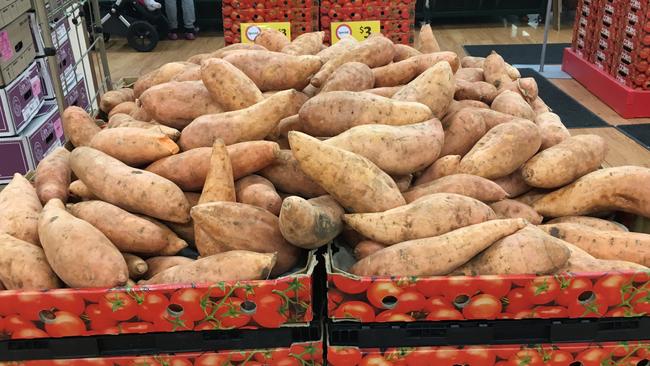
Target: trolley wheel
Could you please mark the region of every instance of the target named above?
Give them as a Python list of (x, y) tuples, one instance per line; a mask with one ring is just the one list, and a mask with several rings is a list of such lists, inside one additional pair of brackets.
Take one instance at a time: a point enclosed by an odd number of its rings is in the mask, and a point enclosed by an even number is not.
[(150, 52), (155, 48), (159, 40), (159, 35), (155, 27), (150, 23), (143, 21), (134, 21), (127, 30), (127, 36), (128, 44), (134, 49), (140, 52)]

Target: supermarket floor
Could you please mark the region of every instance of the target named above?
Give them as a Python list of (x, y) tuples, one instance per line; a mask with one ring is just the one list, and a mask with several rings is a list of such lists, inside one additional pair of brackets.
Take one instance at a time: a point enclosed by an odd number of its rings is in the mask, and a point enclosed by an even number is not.
[[(223, 38), (217, 35), (201, 34), (196, 41), (179, 40), (175, 41), (161, 41), (153, 53), (140, 53), (133, 50), (122, 39), (112, 39), (107, 45), (110, 70), (114, 80), (141, 75), (167, 62), (184, 60), (194, 54), (208, 52), (224, 46)], [(490, 44), (543, 43), (543, 27), (529, 24), (514, 23), (504, 20), (500, 22), (432, 25), (442, 49), (454, 51), (460, 55), (465, 56), (462, 46), (468, 44)], [(611, 166), (630, 165), (650, 166), (650, 152), (615, 128), (607, 127), (601, 128), (573, 129), (572, 134), (595, 133), (609, 141), (609, 152), (606, 158), (606, 164)], [(572, 79), (551, 79), (557, 86), (611, 125), (615, 126), (625, 124), (649, 123), (650, 119), (625, 120)], [(572, 31), (570, 24), (559, 31), (551, 31), (549, 35), (549, 43), (571, 43)]]

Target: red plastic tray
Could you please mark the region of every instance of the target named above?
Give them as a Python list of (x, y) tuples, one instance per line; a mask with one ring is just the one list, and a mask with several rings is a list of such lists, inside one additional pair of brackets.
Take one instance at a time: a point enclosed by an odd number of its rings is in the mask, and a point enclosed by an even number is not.
[(635, 118), (650, 117), (650, 91), (635, 90), (618, 82), (615, 78), (601, 70), (595, 65), (582, 58), (570, 49), (566, 48), (564, 52), (564, 56), (562, 70), (570, 75), (587, 89), (624, 118)]

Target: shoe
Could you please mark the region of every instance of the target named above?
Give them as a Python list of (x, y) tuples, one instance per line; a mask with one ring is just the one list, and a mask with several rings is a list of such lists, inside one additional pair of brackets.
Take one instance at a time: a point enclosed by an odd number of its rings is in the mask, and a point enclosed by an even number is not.
[(171, 40), (178, 40), (178, 34), (174, 32), (170, 32), (169, 34), (168, 32), (168, 39)]
[(185, 34), (185, 39), (188, 40), (194, 40), (196, 39), (196, 35), (194, 33), (190, 32), (186, 33)]

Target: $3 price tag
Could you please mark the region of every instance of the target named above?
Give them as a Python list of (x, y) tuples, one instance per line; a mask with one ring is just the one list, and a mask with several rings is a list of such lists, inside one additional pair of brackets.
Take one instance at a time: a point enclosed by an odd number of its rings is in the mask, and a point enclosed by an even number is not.
[(376, 20), (372, 21), (359, 21), (337, 22), (331, 22), (331, 33), (332, 45), (347, 36), (351, 36), (357, 40), (361, 41), (368, 38), (372, 33), (380, 33), (380, 21)]

